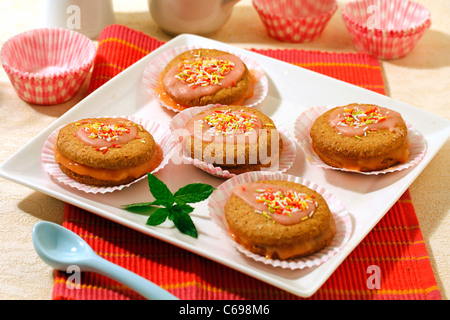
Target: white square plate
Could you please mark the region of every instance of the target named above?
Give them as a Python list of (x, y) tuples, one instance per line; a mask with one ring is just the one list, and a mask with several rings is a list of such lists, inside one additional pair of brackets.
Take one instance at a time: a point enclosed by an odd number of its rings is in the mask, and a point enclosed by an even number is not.
[[(154, 51), (119, 74), (68, 111), (0, 166), (0, 176), (87, 210), (101, 216), (215, 261), (302, 297), (308, 297), (315, 293), (341, 263), (385, 214), (416, 178), (444, 144), (450, 135), (450, 122), (422, 110), (373, 92), (281, 61), (205, 38), (189, 35), (180, 35)], [(200, 45), (206, 47), (227, 49), (247, 55), (258, 63), (265, 71), (269, 81), (268, 96), (258, 108), (293, 133), (293, 126), (297, 116), (303, 111), (313, 106), (346, 104), (354, 102), (371, 103), (391, 108), (400, 112), (406, 121), (412, 124), (425, 138), (427, 145), (427, 152), (423, 160), (415, 167), (399, 172), (373, 176), (320, 169), (309, 164), (299, 147), (296, 161), (287, 174), (299, 176), (323, 186), (339, 198), (351, 214), (353, 231), (347, 245), (328, 261), (317, 267), (293, 271), (265, 265), (246, 258), (226, 241), (225, 237), (209, 217), (206, 201), (196, 204), (193, 219), (199, 232), (198, 240), (184, 235), (171, 226), (150, 227), (146, 225), (147, 216), (132, 213), (122, 209), (121, 205), (137, 202), (151, 201), (151, 197), (146, 179), (122, 190), (108, 194), (88, 194), (55, 182), (41, 167), (41, 151), (45, 141), (52, 131), (64, 124), (86, 117), (128, 115), (146, 118), (167, 125), (175, 113), (164, 108), (143, 89), (142, 74), (147, 62), (165, 50), (182, 45)], [(175, 164), (171, 161), (165, 168), (156, 174), (174, 192), (186, 183), (201, 182), (217, 186), (223, 182), (188, 164)]]

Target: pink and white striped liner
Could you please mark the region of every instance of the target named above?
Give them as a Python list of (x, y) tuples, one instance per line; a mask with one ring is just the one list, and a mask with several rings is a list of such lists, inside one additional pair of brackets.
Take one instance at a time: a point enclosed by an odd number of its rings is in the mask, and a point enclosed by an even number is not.
[[(201, 46), (196, 46), (190, 45), (188, 46), (181, 46), (170, 49), (157, 56), (148, 63), (144, 70), (142, 80), (145, 88), (150, 95), (158, 100), (163, 107), (176, 112), (180, 112), (180, 110), (174, 108), (164, 103), (155, 91), (158, 88), (160, 75), (163, 70), (170, 61), (180, 54), (186, 51), (196, 49), (208, 49)], [(261, 103), (267, 95), (268, 89), (268, 80), (264, 71), (257, 62), (240, 53), (232, 52), (227, 49), (215, 48), (238, 56), (246, 65), (248, 69), (255, 79), (254, 94), (251, 98), (245, 100), (243, 105), (247, 107), (254, 107)]]
[[(346, 209), (342, 202), (335, 196), (324, 188), (308, 180), (295, 176), (282, 173), (256, 172), (250, 172), (233, 177), (217, 187), (208, 200), (208, 207), (211, 218), (225, 235), (229, 241), (233, 246), (247, 257), (259, 262), (276, 267), (293, 270), (319, 266), (334, 256), (348, 241), (351, 235), (352, 225), (350, 213)], [(225, 205), (231, 195), (231, 191), (235, 185), (244, 183), (261, 181), (262, 180), (280, 180), (293, 182), (301, 184), (317, 192), (323, 196), (328, 205), (336, 224), (336, 234), (331, 244), (327, 247), (318, 252), (302, 258), (285, 260), (275, 259), (271, 259), (252, 253), (233, 240), (225, 217), (224, 210)]]
[(295, 123), (294, 134), (297, 141), (302, 148), (308, 160), (311, 164), (319, 167), (325, 169), (337, 170), (347, 172), (353, 172), (368, 175), (375, 175), (401, 171), (416, 165), (422, 160), (426, 152), (427, 148), (426, 142), (422, 135), (409, 124), (407, 122), (408, 133), (408, 137), (410, 141), (410, 147), (408, 161), (405, 163), (396, 165), (386, 169), (367, 172), (363, 172), (359, 171), (333, 167), (322, 161), (314, 151), (312, 147), (312, 140), (310, 136), (310, 130), (315, 120), (322, 114), (328, 110), (337, 106), (323, 106), (319, 107), (314, 107), (307, 110), (300, 114)]
[(388, 60), (392, 60), (402, 58), (411, 52), (422, 37), (425, 32), (420, 32), (400, 37), (394, 36), (376, 36), (371, 30), (367, 33), (363, 33), (353, 29), (350, 33), (353, 43), (359, 51), (371, 54), (381, 59)]
[(358, 50), (374, 55), (382, 59), (397, 59), (405, 56), (412, 51), (425, 32), (431, 25), (430, 12), (424, 7), (417, 3), (405, 0), (360, 0), (345, 4), (342, 10), (342, 17), (355, 45)]
[[(176, 143), (175, 150), (176, 148), (175, 154), (182, 158), (183, 163), (192, 164), (198, 168), (216, 177), (226, 179), (236, 176), (237, 175), (219, 167), (198, 159), (192, 158), (185, 153), (182, 141), (183, 137), (178, 130), (184, 130), (188, 121), (194, 116), (203, 111), (221, 105), (209, 105), (211, 106), (199, 107), (193, 107), (185, 110), (176, 115), (171, 121), (169, 125), (173, 135), (173, 139)], [(296, 155), (295, 139), (290, 135), (286, 129), (275, 124), (283, 142), (283, 148), (278, 162), (269, 167), (261, 169), (261, 171), (278, 172), (284, 172), (290, 169), (295, 161)]]
[(346, 3), (343, 7), (342, 12), (343, 19), (355, 30), (366, 33), (373, 30), (377, 36), (389, 35), (390, 36), (403, 36), (421, 32), (427, 29), (431, 26), (431, 19), (430, 12), (422, 5), (418, 3), (406, 0), (359, 0)]
[(253, 0), (253, 5), (258, 13), (269, 35), (270, 36), (280, 41), (297, 43), (314, 41), (319, 38), (327, 24), (338, 8), (337, 0), (282, 0), (278, 1), (266, 0)]
[[(96, 194), (98, 193), (103, 194), (126, 188), (139, 181), (146, 178), (146, 175), (145, 175), (130, 183), (124, 185), (105, 187), (91, 186), (77, 182), (62, 172), (55, 160), (54, 155), (54, 148), (59, 131), (63, 127), (60, 127), (51, 133), (44, 144), (41, 154), (41, 161), (43, 169), (58, 182), (84, 192)], [(125, 118), (141, 125), (154, 137), (155, 141), (161, 148), (163, 152), (163, 159), (159, 166), (151, 173), (155, 173), (165, 167), (168, 163), (174, 151), (174, 144), (171, 133), (168, 127), (152, 121), (132, 116), (120, 116), (121, 118)], [(118, 115), (112, 118), (120, 117)]]
[(28, 102), (41, 105), (51, 105), (64, 102), (72, 98), (79, 90), (90, 70), (96, 55), (96, 46), (93, 41), (78, 32), (57, 28), (45, 28), (32, 30), (19, 34), (9, 39), (3, 46), (1, 52), (1, 58), (3, 66), (13, 86), (19, 97)]

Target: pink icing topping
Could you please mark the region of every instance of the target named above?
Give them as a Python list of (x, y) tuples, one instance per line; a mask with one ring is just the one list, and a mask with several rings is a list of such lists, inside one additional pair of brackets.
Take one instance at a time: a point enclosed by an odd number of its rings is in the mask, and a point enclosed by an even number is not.
[(402, 120), (401, 116), (399, 113), (389, 109), (372, 105), (357, 105), (355, 106), (346, 106), (338, 108), (330, 114), (328, 120), (329, 124), (341, 134), (347, 136), (355, 136), (360, 137), (366, 135), (366, 131), (375, 131), (384, 129), (388, 129), (392, 132), (396, 130), (395, 128)]
[(106, 122), (94, 122), (80, 123), (80, 128), (76, 131), (75, 136), (81, 141), (87, 145), (98, 148), (119, 147), (128, 142), (137, 138), (139, 126), (123, 118), (114, 118), (109, 120)]
[(227, 88), (232, 86), (240, 80), (245, 71), (245, 67), (242, 61), (237, 57), (230, 54), (210, 58), (200, 57), (183, 61), (169, 70), (164, 77), (162, 82), (165, 89), (170, 95), (176, 98), (184, 98), (188, 100), (192, 100), (204, 96), (211, 95), (223, 88)]
[(249, 112), (225, 110), (208, 110), (192, 117), (187, 123), (186, 128), (191, 135), (205, 142), (230, 143), (244, 144), (245, 143), (256, 144), (260, 129), (262, 125), (259, 119), (253, 114)]
[(284, 186), (262, 183), (244, 183), (236, 186), (232, 189), (232, 193), (242, 199), (254, 208), (255, 212), (262, 214), (277, 223), (284, 225), (292, 225), (300, 222), (312, 216), (317, 207), (317, 203), (312, 197)]

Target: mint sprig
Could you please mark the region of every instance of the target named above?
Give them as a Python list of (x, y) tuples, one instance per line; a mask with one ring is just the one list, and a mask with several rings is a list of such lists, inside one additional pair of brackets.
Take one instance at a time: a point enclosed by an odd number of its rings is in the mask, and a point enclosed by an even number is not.
[(195, 209), (187, 203), (195, 203), (207, 199), (214, 190), (211, 185), (200, 183), (194, 183), (186, 185), (180, 188), (173, 194), (166, 185), (154, 175), (148, 173), (147, 176), (149, 188), (151, 193), (155, 199), (154, 201), (129, 204), (123, 206), (127, 209), (141, 207), (152, 207), (156, 208), (147, 220), (146, 224), (156, 226), (162, 223), (167, 219), (171, 220), (179, 231), (192, 237), (197, 238), (198, 234), (197, 230), (189, 214)]

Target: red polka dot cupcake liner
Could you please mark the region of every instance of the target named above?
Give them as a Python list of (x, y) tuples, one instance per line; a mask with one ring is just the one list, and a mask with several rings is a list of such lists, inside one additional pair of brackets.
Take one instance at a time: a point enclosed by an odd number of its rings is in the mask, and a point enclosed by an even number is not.
[[(352, 228), (351, 216), (341, 201), (334, 195), (323, 187), (311, 181), (295, 176), (282, 173), (256, 172), (250, 172), (233, 177), (217, 187), (208, 200), (208, 207), (211, 218), (219, 228), (227, 237), (231, 245), (248, 258), (264, 264), (287, 269), (295, 270), (319, 266), (330, 259), (345, 246), (351, 236)], [(262, 180), (278, 180), (294, 182), (301, 184), (321, 194), (327, 203), (335, 221), (336, 227), (336, 234), (331, 244), (327, 247), (315, 253), (301, 258), (284, 260), (268, 258), (251, 252), (235, 241), (232, 236), (225, 217), (224, 208), (226, 203), (230, 197), (232, 189), (238, 184), (256, 182)]]
[(96, 44), (85, 36), (77, 32), (59, 28), (44, 28), (31, 30), (17, 35), (6, 41), (1, 50), (1, 58), (3, 66), (15, 90), (21, 99), (30, 103), (41, 105), (51, 105), (61, 103), (69, 100), (77, 93), (85, 80), (93, 64), (96, 54)]
[(253, 0), (253, 5), (260, 17), (269, 35), (270, 36), (280, 41), (297, 43), (313, 41), (319, 38), (329, 21), (336, 11), (338, 7), (337, 1), (333, 0), (283, 0), (279, 1), (263, 0)]
[[(146, 178), (146, 174), (130, 183), (122, 185), (106, 187), (88, 185), (79, 182), (66, 175), (60, 168), (54, 157), (54, 149), (57, 139), (59, 131), (62, 127), (60, 127), (51, 133), (44, 144), (41, 154), (41, 163), (44, 170), (46, 172), (57, 182), (87, 193), (98, 194), (104, 194), (124, 189)], [(143, 126), (154, 138), (156, 142), (162, 150), (163, 154), (163, 159), (157, 168), (156, 168), (150, 173), (155, 173), (164, 168), (169, 162), (174, 150), (174, 145), (171, 133), (168, 127), (152, 121), (132, 116), (120, 116), (120, 118), (125, 118)]]
[[(181, 46), (170, 49), (157, 56), (148, 63), (144, 70), (142, 79), (145, 90), (164, 107), (175, 112), (179, 112), (182, 111), (162, 101), (157, 90), (160, 85), (160, 75), (168, 63), (181, 53), (189, 50), (202, 49), (202, 46), (190, 46)], [(245, 100), (243, 106), (250, 107), (254, 107), (260, 104), (266, 97), (268, 90), (268, 80), (264, 71), (257, 62), (240, 53), (232, 52), (226, 49), (218, 48), (217, 49), (230, 53), (239, 57), (246, 65), (255, 80), (253, 96)]]
[[(213, 107), (222, 106), (220, 105), (209, 105), (211, 106), (189, 108), (176, 115), (172, 120), (169, 125), (172, 132), (174, 143), (176, 144), (174, 154), (172, 161), (176, 163), (182, 163), (191, 164), (204, 171), (216, 177), (226, 179), (236, 176), (235, 174), (223, 169), (219, 166), (208, 163), (199, 159), (193, 158), (189, 155), (187, 153), (182, 142), (186, 134), (188, 134), (185, 128), (188, 121), (193, 117), (201, 112)], [(283, 143), (283, 147), (278, 161), (274, 161), (270, 167), (261, 168), (261, 171), (278, 172), (284, 172), (290, 169), (295, 161), (296, 155), (296, 150), (295, 141), (293, 137), (289, 135), (288, 131), (275, 123)]]
[(417, 3), (405, 0), (363, 0), (346, 3), (342, 10), (342, 16), (345, 24), (351, 36), (352, 40), (359, 51), (365, 52), (386, 60), (402, 58), (411, 52), (415, 47), (426, 31), (431, 25), (431, 21), (430, 12), (423, 6)]
[(418, 164), (425, 156), (427, 148), (426, 142), (422, 135), (408, 123), (406, 123), (408, 131), (408, 137), (410, 145), (408, 161), (404, 163), (395, 165), (386, 169), (365, 172), (354, 170), (333, 167), (323, 162), (320, 158), (314, 151), (312, 145), (312, 140), (310, 136), (310, 130), (315, 120), (325, 112), (337, 106), (321, 106), (311, 108), (300, 114), (295, 123), (294, 132), (295, 137), (300, 146), (303, 150), (309, 163), (324, 169), (335, 170), (346, 172), (352, 172), (367, 175), (372, 175), (385, 174), (405, 170)]

